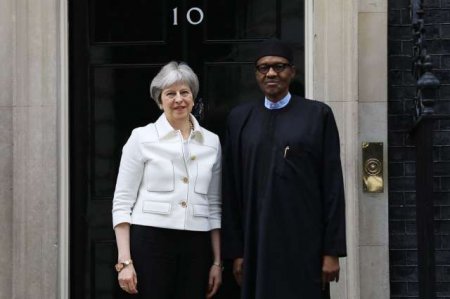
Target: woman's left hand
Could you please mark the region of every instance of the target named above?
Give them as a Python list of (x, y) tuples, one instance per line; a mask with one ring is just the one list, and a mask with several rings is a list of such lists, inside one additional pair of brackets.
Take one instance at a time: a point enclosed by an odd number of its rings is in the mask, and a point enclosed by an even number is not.
[(217, 265), (212, 265), (210, 271), (209, 276), (208, 287), (208, 291), (206, 297), (207, 298), (211, 298), (215, 295), (219, 288), (222, 282), (222, 267)]

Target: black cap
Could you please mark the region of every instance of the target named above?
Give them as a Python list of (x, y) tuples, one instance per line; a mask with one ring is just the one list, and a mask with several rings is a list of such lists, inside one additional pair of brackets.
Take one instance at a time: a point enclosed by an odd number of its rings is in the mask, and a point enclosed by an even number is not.
[(292, 64), (293, 62), (293, 51), (291, 47), (287, 44), (275, 38), (264, 41), (260, 44), (259, 45), (255, 59), (255, 64), (261, 57), (268, 56), (277, 56), (285, 58)]

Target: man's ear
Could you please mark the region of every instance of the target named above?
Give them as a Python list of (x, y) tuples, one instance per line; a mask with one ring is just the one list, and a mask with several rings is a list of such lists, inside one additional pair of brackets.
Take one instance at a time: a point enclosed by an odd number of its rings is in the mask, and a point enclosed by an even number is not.
[(292, 73), (292, 78), (295, 77), (296, 73), (296, 67), (294, 66), (291, 67)]

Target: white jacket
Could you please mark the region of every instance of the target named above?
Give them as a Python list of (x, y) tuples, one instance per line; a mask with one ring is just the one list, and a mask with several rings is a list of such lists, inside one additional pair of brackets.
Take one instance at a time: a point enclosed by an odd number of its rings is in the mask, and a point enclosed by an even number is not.
[(113, 227), (122, 222), (141, 225), (182, 230), (205, 231), (220, 228), (221, 222), (221, 151), (219, 139), (217, 135), (199, 126), (197, 120), (192, 116), (194, 129), (189, 139), (189, 159), (185, 161), (181, 132), (172, 128), (163, 113), (157, 121), (146, 126), (134, 129), (123, 149), (113, 202), (112, 214), (113, 218)]

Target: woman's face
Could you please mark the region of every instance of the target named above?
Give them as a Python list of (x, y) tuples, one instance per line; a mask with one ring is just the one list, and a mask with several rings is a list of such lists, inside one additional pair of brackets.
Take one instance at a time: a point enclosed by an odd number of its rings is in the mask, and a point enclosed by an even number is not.
[(169, 122), (174, 122), (187, 121), (192, 110), (194, 104), (193, 95), (188, 85), (184, 83), (175, 83), (162, 91), (161, 96), (161, 101), (163, 110)]

